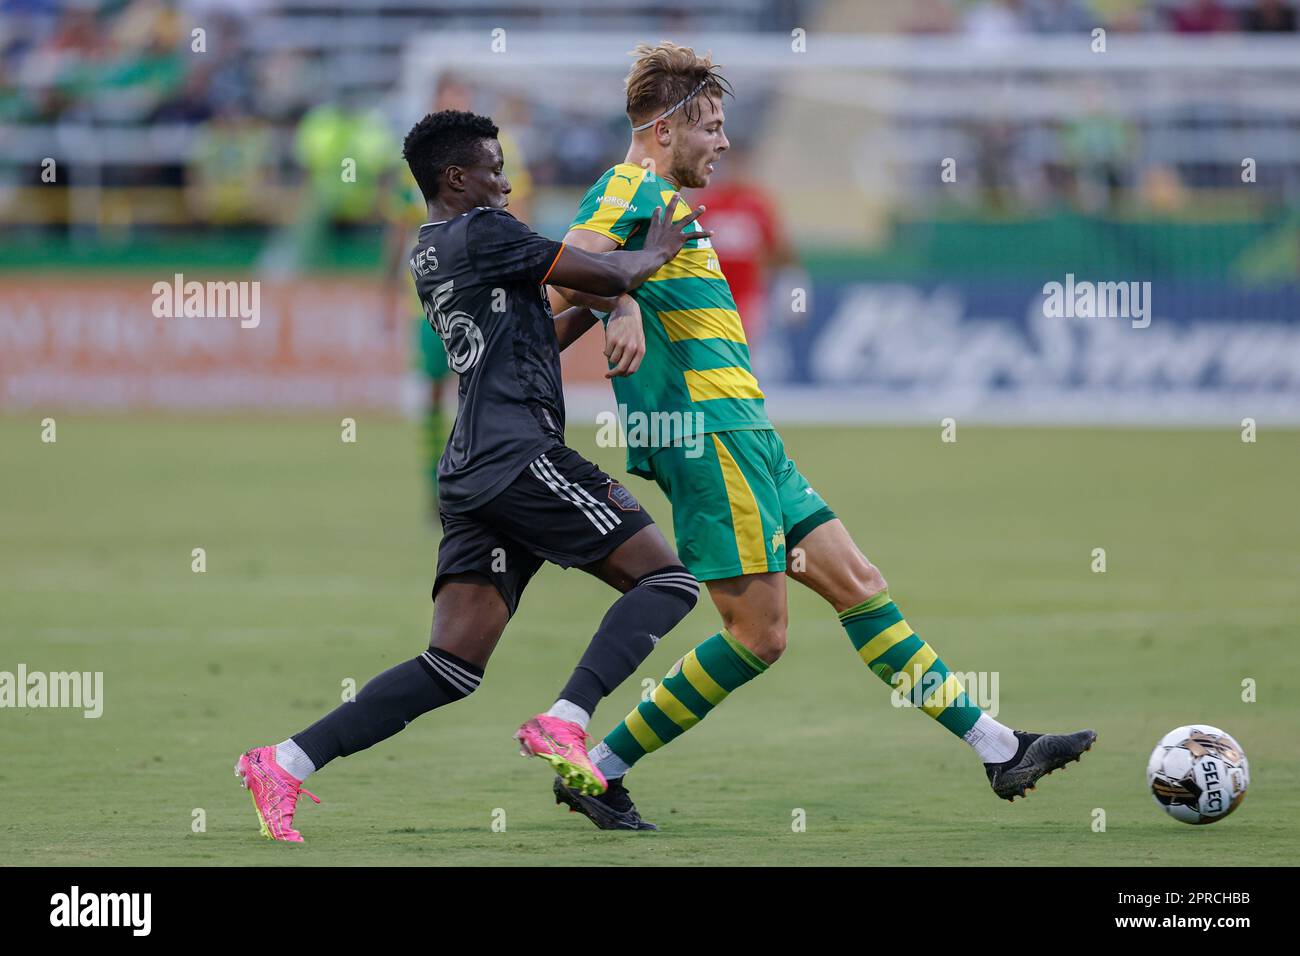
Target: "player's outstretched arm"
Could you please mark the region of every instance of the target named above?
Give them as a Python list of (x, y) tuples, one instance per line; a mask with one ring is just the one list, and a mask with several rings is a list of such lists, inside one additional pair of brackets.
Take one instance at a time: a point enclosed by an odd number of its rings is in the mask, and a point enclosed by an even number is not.
[[(547, 289), (552, 309), (557, 315), (570, 306), (583, 306), (591, 310), (608, 313), (613, 311), (618, 300), (618, 296), (601, 296), (551, 284)], [(566, 250), (579, 249), (596, 255), (616, 251), (620, 246), (614, 239), (607, 235), (583, 228), (571, 228), (564, 238), (563, 243)]]
[[(606, 342), (604, 353), (611, 366), (605, 375), (606, 379), (630, 375), (638, 369), (646, 349), (639, 306), (631, 296), (624, 296), (617, 299), (606, 330)], [(597, 321), (597, 316), (586, 307), (573, 307), (560, 312), (555, 319), (555, 331), (561, 352), (586, 333)]]
[(562, 351), (575, 342), (593, 326), (599, 319), (588, 309), (584, 307), (571, 307), (556, 315), (554, 321), (555, 332), (559, 347)]
[(693, 223), (704, 210), (702, 206), (675, 223), (671, 219), (680, 198), (675, 195), (666, 210), (655, 209), (650, 220), (643, 249), (633, 251), (620, 250), (597, 254), (567, 246), (546, 279), (549, 284), (602, 296), (616, 296), (636, 288), (678, 253), (688, 239), (711, 236), (709, 231), (682, 232), (683, 228)]

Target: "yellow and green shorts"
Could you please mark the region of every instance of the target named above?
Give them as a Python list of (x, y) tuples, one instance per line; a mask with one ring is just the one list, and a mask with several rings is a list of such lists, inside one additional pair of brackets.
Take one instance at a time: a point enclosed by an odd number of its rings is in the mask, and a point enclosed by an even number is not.
[(786, 571), (788, 553), (813, 529), (836, 516), (798, 470), (774, 428), (714, 432), (703, 435), (702, 447), (665, 447), (654, 453), (648, 463), (650, 472), (671, 503), (677, 550), (682, 563), (700, 580), (713, 580), (749, 574)]

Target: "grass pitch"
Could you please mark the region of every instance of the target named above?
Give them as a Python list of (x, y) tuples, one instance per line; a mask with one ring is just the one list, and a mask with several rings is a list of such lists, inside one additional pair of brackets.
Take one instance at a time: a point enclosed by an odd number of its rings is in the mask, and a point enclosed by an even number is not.
[[(778, 665), (628, 777), (636, 802), (660, 834), (604, 833), (553, 805), (545, 764), (517, 757), (510, 735), (520, 721), (549, 704), (614, 594), (594, 579), (548, 567), (533, 582), (475, 696), (422, 718), (393, 740), (330, 766), (309, 783), (324, 805), (301, 804), (302, 847), (266, 843), (230, 768), (242, 748), (281, 740), (338, 703), (344, 679), (365, 680), (426, 647), (436, 538), (424, 520), (414, 425), (360, 418), (356, 444), (341, 443), (338, 419), (112, 418), (57, 414), (57, 443), (40, 442), (40, 414), (0, 421), (0, 671), (104, 671), (105, 710), (98, 720), (70, 710), (0, 709), (0, 862), (11, 864), (905, 864), (1281, 864), (1297, 859), (1300, 777), (1297, 624), (1300, 619), (1300, 433), (1262, 430), (1257, 444), (1243, 444), (1232, 422), (1215, 431), (1120, 431), (962, 428), (957, 444), (942, 444), (936, 429), (782, 428), (788, 449), (885, 575), (907, 618), (956, 671), (997, 671), (1001, 720), (1021, 729), (1099, 731), (1095, 750), (1012, 806), (993, 797), (975, 755), (924, 715), (891, 707), (888, 690), (859, 663), (829, 608), (792, 586), (790, 651)], [(1145, 790), (1144, 764), (1157, 739), (1175, 726), (1202, 720), (1234, 733), (1251, 759), (1252, 791), (1233, 817), (1209, 827), (1185, 827), (1161, 813)], [(592, 730), (603, 734), (679, 656), (718, 627), (705, 599), (597, 714)], [(569, 440), (612, 473), (621, 475), (621, 454), (575, 428)], [(629, 477), (629, 486), (666, 527), (669, 507), (651, 484)], [(191, 571), (193, 548), (206, 549), (206, 573)], [(1107, 572), (1093, 573), (1093, 548), (1105, 548)], [(1244, 679), (1256, 681), (1257, 702), (1242, 702)]]

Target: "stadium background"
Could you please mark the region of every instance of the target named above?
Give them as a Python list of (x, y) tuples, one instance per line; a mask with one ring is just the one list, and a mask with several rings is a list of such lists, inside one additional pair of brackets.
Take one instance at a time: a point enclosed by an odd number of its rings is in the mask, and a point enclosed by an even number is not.
[[(712, 51), (738, 85), (718, 184), (741, 182), (787, 246), (746, 310), (760, 379), (792, 452), (902, 596), (916, 625), (958, 670), (999, 670), (1004, 718), (1044, 730), (1097, 725), (1102, 749), (1011, 816), (987, 795), (979, 769), (919, 719), (895, 714), (874, 677), (849, 669), (836, 623), (803, 594), (792, 598), (792, 650), (769, 678), (713, 726), (651, 761), (634, 791), (675, 835), (632, 851), (552, 814), (541, 769), (509, 762), (508, 732), (553, 692), (608, 600), (600, 586), (574, 573), (544, 572), (474, 699), (321, 776), (327, 804), (302, 816), (314, 862), (1193, 862), (1211, 844), (1223, 863), (1293, 859), (1300, 761), (1293, 742), (1295, 654), (1300, 398), (1300, 55), (1295, 5), (1244, 0), (1024, 0), (1020, 2), (724, 0), (710, 4), (378, 2), (0, 2), (0, 608), (0, 668), (105, 670), (107, 714), (0, 713), (7, 769), (0, 845), (11, 862), (247, 862), (251, 815), (221, 769), (244, 745), (283, 737), (330, 704), (344, 676), (358, 682), (423, 645), (436, 534), (427, 526), (415, 418), (425, 393), (411, 357), (413, 301), (395, 250), (413, 227), (397, 147), (410, 122), (437, 104), (492, 114), (509, 139), (516, 214), (545, 234), (562, 236), (580, 194), (627, 146), (619, 83), (635, 41), (668, 38)], [(1231, 730), (1250, 754), (1257, 783), (1239, 816), (1210, 829), (1182, 832), (1152, 807), (1140, 781), (1147, 751), (1168, 728), (1201, 719)], [(179, 273), (187, 280), (261, 281), (261, 323), (154, 317), (152, 286)], [(1152, 283), (1152, 320), (1043, 318), (1043, 283), (1081, 280)], [(612, 406), (596, 333), (565, 355), (572, 444), (616, 473), (622, 452), (594, 445), (596, 414)], [(650, 679), (716, 625), (703, 605), (645, 666)], [(600, 731), (641, 693), (629, 683), (596, 719)], [(656, 489), (631, 485), (665, 524), (669, 510)], [(1089, 829), (1097, 807), (1111, 811), (1113, 838)], [(488, 829), (493, 808), (510, 814), (509, 836)], [(790, 833), (794, 807), (809, 809), (808, 833)], [(192, 548), (206, 548), (209, 570), (192, 573)], [(1243, 679), (1258, 682), (1259, 702), (1242, 703)], [(356, 421), (357, 442), (340, 442), (342, 418)], [(1091, 571), (1095, 547), (1107, 548), (1108, 571)], [(944, 418), (955, 420), (957, 443), (939, 441)], [(165, 811), (140, 801), (167, 786)]]

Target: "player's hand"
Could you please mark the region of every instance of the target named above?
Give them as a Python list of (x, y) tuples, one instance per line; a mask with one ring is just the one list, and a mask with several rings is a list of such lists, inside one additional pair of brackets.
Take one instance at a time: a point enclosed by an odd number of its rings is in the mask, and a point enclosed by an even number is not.
[(680, 201), (680, 196), (675, 194), (665, 209), (656, 208), (652, 213), (646, 236), (644, 248), (661, 252), (664, 256), (664, 261), (668, 261), (678, 253), (687, 240), (711, 237), (712, 233), (704, 230), (684, 232), (683, 228), (693, 223), (705, 210), (704, 206), (697, 207), (694, 212), (675, 222), (673, 216)]
[(604, 353), (608, 361), (613, 367), (606, 372), (606, 379), (631, 375), (638, 369), (646, 350), (641, 311), (635, 300), (630, 295), (621, 297), (606, 325), (606, 339)]

